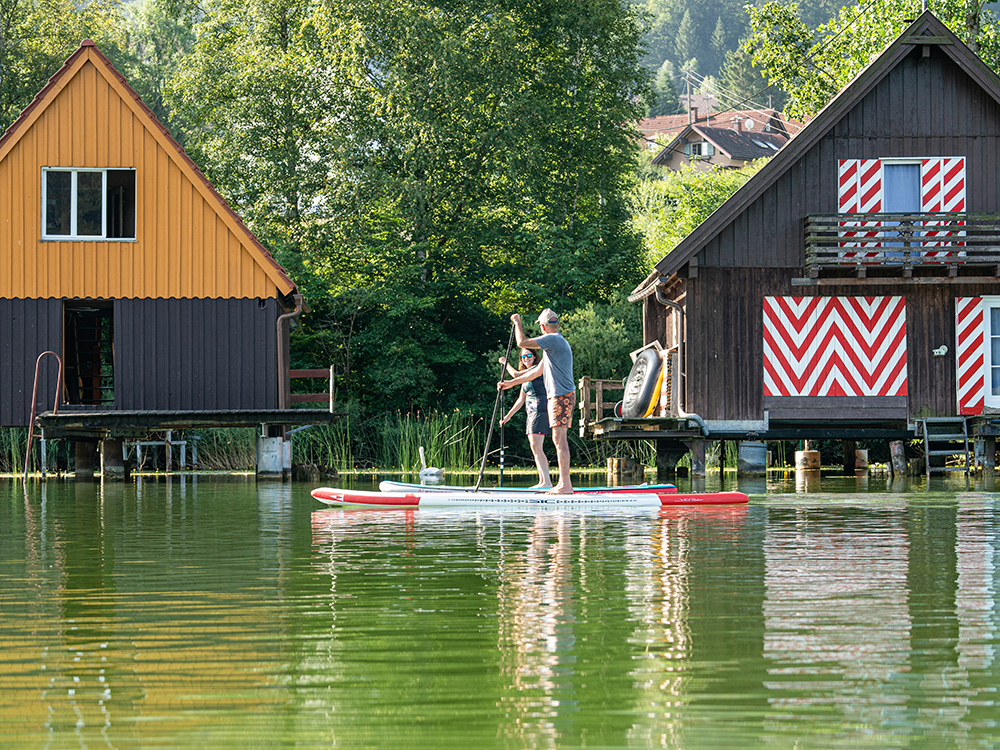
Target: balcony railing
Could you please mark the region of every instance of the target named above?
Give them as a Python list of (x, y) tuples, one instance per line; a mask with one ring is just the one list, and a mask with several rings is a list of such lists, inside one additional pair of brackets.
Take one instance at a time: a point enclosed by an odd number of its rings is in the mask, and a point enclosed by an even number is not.
[(909, 276), (918, 268), (940, 272), (946, 269), (949, 276), (957, 276), (960, 268), (975, 266), (993, 266), (987, 273), (991, 276), (1000, 275), (1000, 214), (966, 213), (873, 213), (867, 214), (809, 214), (805, 220), (805, 263), (807, 276), (817, 278), (823, 270), (851, 270), (863, 277), (868, 270), (879, 268)]

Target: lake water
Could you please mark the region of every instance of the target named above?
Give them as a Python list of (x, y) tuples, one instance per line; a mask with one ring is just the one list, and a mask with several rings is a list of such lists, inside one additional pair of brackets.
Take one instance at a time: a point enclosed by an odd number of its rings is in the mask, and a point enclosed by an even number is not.
[(746, 480), (739, 487), (754, 494), (750, 506), (644, 512), (327, 510), (308, 495), (310, 486), (203, 477), (118, 484), (34, 484), (0, 483), (0, 747), (7, 748), (727, 748), (987, 748), (999, 745), (998, 488), (951, 478), (892, 485), (879, 477)]

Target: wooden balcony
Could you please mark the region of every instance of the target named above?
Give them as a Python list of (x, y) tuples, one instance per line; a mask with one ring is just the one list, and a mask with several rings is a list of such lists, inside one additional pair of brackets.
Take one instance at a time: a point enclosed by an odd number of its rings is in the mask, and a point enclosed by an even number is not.
[(863, 279), (876, 283), (897, 279), (923, 283), (942, 283), (988, 279), (995, 282), (1000, 274), (1000, 214), (965, 213), (861, 214), (810, 214), (804, 219), (805, 241), (805, 278), (794, 280), (801, 284), (830, 283), (857, 283)]

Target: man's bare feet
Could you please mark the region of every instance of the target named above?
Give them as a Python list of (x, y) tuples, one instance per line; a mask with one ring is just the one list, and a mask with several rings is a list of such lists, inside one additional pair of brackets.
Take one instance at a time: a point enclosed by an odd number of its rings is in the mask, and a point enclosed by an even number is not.
[(551, 483), (539, 483), (532, 486), (528, 489), (548, 489), (552, 488)]
[(573, 490), (572, 486), (568, 486), (556, 485), (546, 492), (545, 494), (559, 495), (564, 494), (572, 494)]

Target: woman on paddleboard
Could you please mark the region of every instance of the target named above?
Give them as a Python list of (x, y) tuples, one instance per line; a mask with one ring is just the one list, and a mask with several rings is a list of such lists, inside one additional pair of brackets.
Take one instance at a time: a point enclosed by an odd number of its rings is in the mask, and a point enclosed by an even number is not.
[[(535, 379), (522, 383), (519, 396), (509, 411), (500, 421), (501, 425), (506, 424), (519, 410), (524, 404), (527, 417), (526, 431), (539, 476), (539, 483), (532, 488), (548, 488), (552, 487), (548, 461), (543, 449), (544, 437), (552, 434), (547, 413), (547, 396), (543, 376), (540, 371)], [(504, 357), (498, 360), (514, 376), (539, 364), (540, 358), (535, 350), (525, 348), (521, 350), (519, 367), (516, 371)]]

